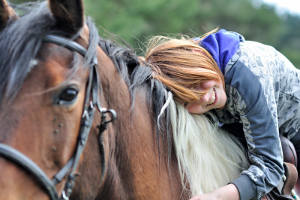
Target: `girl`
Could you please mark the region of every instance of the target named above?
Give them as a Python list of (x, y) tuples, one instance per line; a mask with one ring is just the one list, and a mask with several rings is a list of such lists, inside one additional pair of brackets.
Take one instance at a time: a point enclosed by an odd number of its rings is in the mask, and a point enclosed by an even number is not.
[(210, 193), (194, 197), (191, 200), (205, 200), (220, 199), (239, 200), (260, 199), (274, 188), (279, 186), (284, 181), (284, 172), (282, 152), (279, 135), (283, 135), (289, 138), (295, 146), (298, 156), (300, 152), (300, 97), (300, 71), (293, 66), (286, 58), (272, 47), (257, 42), (247, 41), (240, 34), (223, 30), (213, 31), (200, 38), (194, 39), (174, 39), (160, 36), (152, 39), (145, 55), (145, 61), (154, 69), (153, 77), (161, 81), (174, 94), (174, 99), (183, 104), (190, 113), (197, 114), (205, 114), (221, 127), (227, 124), (237, 123), (241, 124), (243, 129), (242, 133), (245, 140), (250, 166), (247, 170), (243, 171), (239, 177), (231, 183)]

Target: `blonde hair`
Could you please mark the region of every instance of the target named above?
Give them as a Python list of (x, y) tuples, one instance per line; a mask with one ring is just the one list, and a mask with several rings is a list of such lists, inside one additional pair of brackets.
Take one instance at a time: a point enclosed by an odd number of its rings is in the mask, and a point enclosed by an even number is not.
[(195, 89), (200, 86), (203, 81), (212, 80), (222, 81), (224, 86), (224, 80), (223, 75), (210, 53), (202, 47), (198, 45), (198, 42), (186, 37), (182, 37), (179, 39), (162, 36), (155, 36), (150, 39), (148, 45), (145, 55), (145, 61), (153, 70), (152, 76), (163, 83), (167, 88), (171, 90), (176, 100), (181, 103), (188, 103), (196, 101), (208, 91), (201, 91)]
[(211, 192), (222, 186), (227, 184), (237, 178), (243, 170), (249, 168), (249, 163), (246, 157), (245, 150), (240, 142), (230, 133), (226, 132), (210, 122), (204, 115), (192, 115), (180, 104), (171, 99), (169, 104), (170, 110), (170, 122), (172, 126), (173, 136), (175, 149), (182, 185), (191, 192), (191, 196), (199, 195), (205, 193)]

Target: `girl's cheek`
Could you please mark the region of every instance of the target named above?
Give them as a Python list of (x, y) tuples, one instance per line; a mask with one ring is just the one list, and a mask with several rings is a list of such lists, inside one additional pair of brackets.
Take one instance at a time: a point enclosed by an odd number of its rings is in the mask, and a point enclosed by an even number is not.
[(201, 105), (200, 104), (192, 103), (193, 104), (188, 104), (186, 107), (186, 108), (188, 111), (189, 112), (192, 114), (203, 114), (204, 112), (204, 111)]

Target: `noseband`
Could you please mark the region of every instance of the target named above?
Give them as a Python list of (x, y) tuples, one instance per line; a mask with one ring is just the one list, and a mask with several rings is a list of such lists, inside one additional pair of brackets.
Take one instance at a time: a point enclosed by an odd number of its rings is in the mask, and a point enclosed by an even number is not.
[[(74, 155), (60, 171), (51, 179), (31, 160), (23, 154), (10, 146), (4, 144), (0, 144), (0, 155), (20, 166), (32, 174), (46, 191), (52, 200), (68, 200), (72, 192), (76, 176), (76, 171), (78, 167), (80, 157), (84, 149), (93, 123), (94, 115), (96, 108), (101, 114), (101, 123), (97, 126), (99, 130), (99, 134), (101, 137), (102, 132), (106, 130), (108, 124), (116, 119), (116, 113), (114, 110), (101, 107), (99, 97), (99, 81), (97, 71), (97, 58), (95, 55), (90, 64), (89, 62), (89, 77), (86, 89), (84, 104), (84, 108), (82, 116), (76, 150)], [(74, 51), (85, 57), (87, 53), (86, 49), (78, 43), (60, 36), (48, 35), (44, 38), (43, 42), (53, 43), (64, 47), (72, 51)], [(64, 188), (60, 197), (59, 196), (55, 186), (63, 180), (68, 174)], [(103, 162), (101, 166), (105, 166)], [(110, 116), (106, 117), (108, 113)]]

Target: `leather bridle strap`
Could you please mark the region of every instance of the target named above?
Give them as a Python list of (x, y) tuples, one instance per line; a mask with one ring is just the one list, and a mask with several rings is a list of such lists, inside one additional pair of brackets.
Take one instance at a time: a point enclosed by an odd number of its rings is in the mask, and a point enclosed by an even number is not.
[(85, 57), (87, 52), (85, 48), (76, 42), (66, 38), (60, 37), (62, 36), (50, 35), (46, 35), (44, 39), (43, 40), (44, 42), (53, 43), (59, 45), (68, 49), (72, 51), (75, 51), (82, 55), (84, 57)]
[(36, 179), (42, 186), (47, 192), (51, 198), (52, 199), (58, 199), (58, 197), (56, 189), (54, 184), (40, 168), (31, 160), (18, 151), (13, 148), (9, 146), (4, 144), (0, 144), (0, 155), (15, 163), (29, 172), (36, 177)]
[[(0, 144), (0, 155), (1, 155), (28, 171), (39, 181), (52, 200), (68, 200), (72, 192), (76, 176), (76, 171), (79, 163), (80, 157), (85, 147), (93, 122), (95, 110), (96, 108), (101, 114), (101, 123), (98, 127), (100, 136), (107, 127), (107, 124), (116, 119), (116, 113), (114, 110), (101, 107), (98, 95), (99, 91), (98, 87), (99, 83), (97, 71), (97, 57), (95, 56), (89, 64), (89, 77), (85, 95), (84, 106), (76, 149), (74, 155), (62, 169), (50, 180), (44, 172), (31, 160), (23, 154), (9, 146), (4, 144)], [(86, 56), (87, 50), (79, 44), (71, 40), (62, 37), (53, 35), (48, 35), (44, 38), (44, 42), (53, 43), (64, 47), (72, 51), (76, 51), (84, 57)], [(58, 194), (55, 185), (61, 182), (62, 180), (68, 173), (68, 175), (64, 189), (60, 198)], [(110, 118), (106, 120), (106, 114), (110, 114)]]

